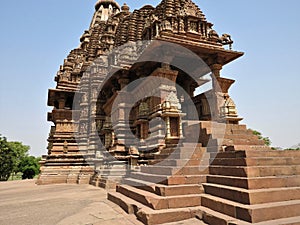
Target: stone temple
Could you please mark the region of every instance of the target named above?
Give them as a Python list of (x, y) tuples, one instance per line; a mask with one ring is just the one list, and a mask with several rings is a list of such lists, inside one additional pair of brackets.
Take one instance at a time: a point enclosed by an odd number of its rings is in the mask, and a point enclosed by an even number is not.
[(146, 224), (161, 224), (196, 217), (205, 224), (221, 225), (226, 224), (300, 224), (300, 151), (276, 151), (269, 148), (241, 123), (242, 119), (238, 114), (235, 103), (228, 93), (234, 80), (220, 76), (223, 67), (244, 54), (233, 50), (233, 42), (229, 34), (218, 34), (197, 5), (190, 0), (163, 0), (155, 7), (148, 5), (132, 12), (126, 4), (121, 7), (113, 0), (98, 0), (90, 26), (81, 36), (79, 47), (70, 52), (55, 77), (56, 87), (48, 91), (48, 105), (53, 107), (52, 112), (48, 113), (48, 121), (53, 122), (48, 139), (48, 155), (43, 157), (38, 184), (71, 183), (90, 184), (109, 189), (108, 198)]

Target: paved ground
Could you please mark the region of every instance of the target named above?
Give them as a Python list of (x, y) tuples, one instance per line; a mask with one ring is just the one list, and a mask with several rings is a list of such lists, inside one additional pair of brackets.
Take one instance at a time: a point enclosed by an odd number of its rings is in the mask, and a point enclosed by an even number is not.
[[(0, 225), (7, 225), (90, 225), (141, 225), (141, 223), (135, 219), (135, 216), (126, 214), (120, 207), (111, 202), (106, 199), (107, 192), (102, 189), (87, 185), (51, 185), (41, 186), (35, 185), (35, 181), (30, 180), (24, 181), (13, 181), (0, 183)], [(200, 220), (193, 219), (182, 222), (170, 223), (168, 225), (192, 225), (201, 224)]]

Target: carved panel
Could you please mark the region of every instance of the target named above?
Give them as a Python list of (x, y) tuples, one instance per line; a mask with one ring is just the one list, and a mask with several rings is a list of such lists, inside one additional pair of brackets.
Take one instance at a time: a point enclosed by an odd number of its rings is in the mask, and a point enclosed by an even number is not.
[(175, 117), (171, 117), (170, 120), (170, 128), (171, 136), (174, 137), (178, 137), (179, 135), (179, 121), (177, 117), (173, 118)]

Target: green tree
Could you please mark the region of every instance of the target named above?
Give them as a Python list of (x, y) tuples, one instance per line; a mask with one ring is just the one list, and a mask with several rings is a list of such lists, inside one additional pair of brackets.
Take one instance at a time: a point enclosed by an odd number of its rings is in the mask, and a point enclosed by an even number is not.
[(28, 157), (28, 154), (30, 147), (22, 144), (21, 142), (17, 142), (13, 141), (15, 142), (8, 142), (8, 144), (12, 150), (13, 150), (15, 154), (13, 172), (12, 170), (12, 175), (13, 177), (16, 173), (21, 172), (19, 168), (20, 163), (27, 157)]
[(270, 146), (272, 142), (271, 141), (269, 137), (263, 137), (261, 132), (254, 130), (252, 130), (252, 133), (257, 136), (258, 136), (259, 139), (264, 141), (264, 142), (266, 146)]
[(6, 181), (9, 179), (10, 175), (14, 176), (15, 174), (19, 172), (23, 173), (22, 179), (30, 179), (39, 173), (39, 164), (40, 158), (37, 158), (28, 154), (30, 147), (22, 144), (21, 142), (8, 142), (6, 138), (0, 135), (0, 181)]
[(9, 179), (10, 175), (13, 171), (15, 167), (15, 162), (16, 154), (15, 152), (8, 143), (6, 138), (0, 135), (0, 181), (6, 181)]
[(28, 156), (28, 155), (22, 159), (19, 165), (19, 166), (18, 170), (23, 173), (22, 178), (23, 179), (30, 179), (34, 178), (35, 175), (39, 174), (40, 164), (39, 166), (40, 157), (37, 158), (33, 156)]

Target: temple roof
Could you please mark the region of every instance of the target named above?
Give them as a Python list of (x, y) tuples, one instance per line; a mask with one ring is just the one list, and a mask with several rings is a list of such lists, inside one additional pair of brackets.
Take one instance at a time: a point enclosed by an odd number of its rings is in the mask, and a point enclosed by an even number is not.
[(206, 21), (204, 14), (196, 4), (190, 0), (162, 0), (156, 8), (154, 13), (162, 18), (170, 16), (176, 17), (179, 16), (192, 16), (201, 18)]
[[(106, 54), (114, 48), (122, 45), (128, 42), (133, 42), (147, 40), (160, 40), (172, 42), (187, 47), (198, 55), (205, 61), (214, 59), (216, 63), (224, 65), (243, 55), (243, 53), (234, 51), (231, 48), (233, 42), (230, 35), (226, 34), (220, 35), (213, 29), (213, 24), (207, 21), (204, 14), (196, 4), (191, 0), (163, 0), (155, 7), (147, 5), (130, 13), (129, 8), (125, 3), (121, 8), (115, 0), (98, 0), (95, 7), (96, 9), (90, 28), (79, 38), (81, 43), (79, 47), (71, 52), (58, 72), (56, 79), (59, 88), (61, 83), (68, 89), (73, 89), (73, 86), (80, 81), (80, 74), (96, 59), (102, 55)], [(229, 49), (224, 48), (225, 45), (229, 45)], [(213, 62), (206, 62), (210, 64)]]

